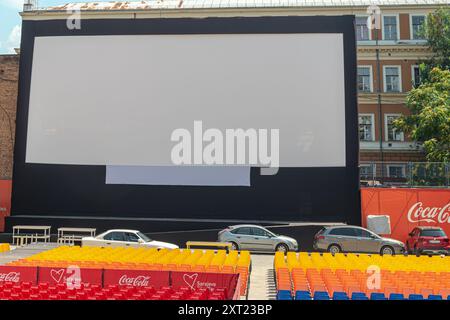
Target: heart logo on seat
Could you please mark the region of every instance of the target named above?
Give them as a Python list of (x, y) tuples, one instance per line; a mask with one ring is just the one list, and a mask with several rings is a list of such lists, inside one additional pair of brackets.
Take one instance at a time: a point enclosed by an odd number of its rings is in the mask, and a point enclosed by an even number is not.
[(52, 278), (55, 282), (60, 283), (64, 274), (65, 269), (61, 269), (57, 270), (53, 269), (50, 272), (50, 274)]
[(198, 277), (198, 273), (197, 273), (189, 275), (190, 274), (184, 274), (183, 277), (184, 282), (193, 290), (194, 290), (195, 283)]

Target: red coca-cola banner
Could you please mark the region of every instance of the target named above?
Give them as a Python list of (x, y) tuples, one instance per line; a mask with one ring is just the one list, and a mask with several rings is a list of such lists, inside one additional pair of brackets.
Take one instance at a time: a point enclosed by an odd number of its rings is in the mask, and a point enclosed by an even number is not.
[(238, 274), (205, 273), (187, 272), (171, 272), (171, 278), (172, 286), (175, 288), (184, 287), (188, 287), (194, 290), (201, 288), (215, 289), (216, 288), (227, 288), (227, 299), (232, 299), (234, 293), (237, 286), (238, 278)]
[(414, 227), (419, 226), (440, 226), (450, 237), (450, 189), (429, 189), (419, 188), (397, 189), (391, 188), (387, 189), (381, 188), (363, 188), (361, 191), (362, 209), (362, 223), (364, 227), (367, 225), (367, 215), (390, 215), (391, 233), (389, 236), (404, 242)]
[(11, 199), (12, 181), (10, 180), (0, 180), (0, 232), (4, 232), (4, 220), (5, 216), (9, 216), (11, 207)]
[(0, 284), (3, 282), (13, 282), (17, 283), (22, 282), (30, 282), (36, 285), (37, 279), (37, 267), (15, 266), (0, 266)]
[(138, 270), (118, 270), (104, 269), (104, 286), (111, 285), (134, 286), (140, 287), (151, 286), (155, 287), (168, 286), (170, 285), (170, 271), (160, 271)]
[(70, 266), (65, 268), (39, 267), (39, 282), (46, 282), (53, 285), (58, 283), (77, 286), (75, 284), (84, 283), (95, 284), (102, 285), (102, 277), (103, 269), (81, 269), (75, 266)]

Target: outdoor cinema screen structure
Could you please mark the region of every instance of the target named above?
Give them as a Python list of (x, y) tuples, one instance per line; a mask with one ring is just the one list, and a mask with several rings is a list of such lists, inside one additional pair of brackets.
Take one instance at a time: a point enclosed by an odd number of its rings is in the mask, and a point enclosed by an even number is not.
[[(85, 19), (81, 29), (67, 30), (64, 20), (24, 21), (21, 54), (20, 79), (14, 172), (12, 215), (19, 215), (145, 218), (180, 218), (288, 221), (322, 221), (359, 222), (357, 114), (355, 83), (356, 56), (353, 16), (336, 17), (283, 17), (180, 19)], [(171, 156), (175, 143), (171, 138), (175, 130), (182, 128), (192, 133), (192, 153), (196, 152), (196, 132), (194, 127), (200, 120), (203, 134), (210, 127), (224, 133), (229, 129), (278, 130), (278, 173), (262, 175), (260, 163), (214, 164), (198, 163), (175, 165)]]

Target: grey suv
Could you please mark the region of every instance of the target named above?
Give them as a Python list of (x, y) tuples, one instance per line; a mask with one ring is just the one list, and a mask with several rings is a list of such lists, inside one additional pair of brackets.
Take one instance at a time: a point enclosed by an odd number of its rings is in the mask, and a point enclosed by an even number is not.
[(400, 241), (382, 237), (369, 230), (355, 226), (337, 226), (333, 227), (325, 227), (318, 232), (315, 236), (313, 246), (315, 250), (327, 251), (332, 253), (347, 252), (378, 253), (383, 254), (400, 254), (405, 252), (405, 245)]
[(236, 225), (234, 226), (230, 226), (218, 233), (218, 240), (221, 242), (230, 242), (234, 250), (268, 251), (280, 251), (284, 252), (291, 251), (298, 251), (298, 244), (295, 239), (285, 236), (276, 234), (258, 225)]

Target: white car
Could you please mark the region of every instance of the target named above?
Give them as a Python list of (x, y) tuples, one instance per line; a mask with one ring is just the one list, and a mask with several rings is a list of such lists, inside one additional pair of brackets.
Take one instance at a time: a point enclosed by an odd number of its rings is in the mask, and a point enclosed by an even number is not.
[(177, 245), (169, 243), (157, 241), (151, 239), (141, 232), (137, 230), (117, 229), (112, 229), (114, 230), (109, 230), (95, 237), (84, 237), (81, 241), (83, 246), (111, 247), (142, 247), (157, 248), (176, 249), (180, 248)]

